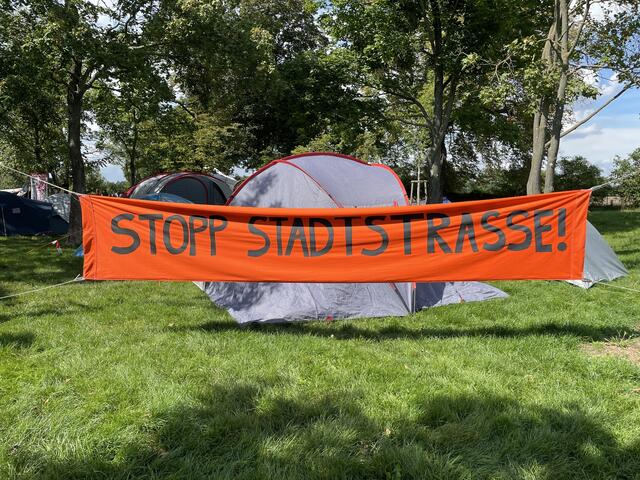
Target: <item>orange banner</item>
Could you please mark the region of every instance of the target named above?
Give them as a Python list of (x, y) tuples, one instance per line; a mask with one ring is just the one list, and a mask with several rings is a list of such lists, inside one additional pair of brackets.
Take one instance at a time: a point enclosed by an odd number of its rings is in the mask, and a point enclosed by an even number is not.
[(388, 282), (520, 279), (581, 279), (583, 272), (586, 220), (590, 191), (582, 190), (493, 200), (419, 206), (369, 208), (311, 209), (259, 208), (167, 203), (86, 195), (81, 197), (84, 234), (84, 278), (96, 280), (168, 280), (268, 282)]

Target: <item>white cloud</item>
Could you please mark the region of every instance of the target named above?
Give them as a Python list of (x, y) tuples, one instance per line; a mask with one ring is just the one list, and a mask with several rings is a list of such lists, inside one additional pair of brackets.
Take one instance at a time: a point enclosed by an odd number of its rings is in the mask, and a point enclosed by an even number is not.
[(618, 92), (622, 86), (618, 80), (618, 73), (614, 72), (609, 79), (605, 79), (605, 80), (601, 85), (600, 92), (602, 96), (608, 96)]
[(603, 134), (603, 129), (597, 123), (593, 123), (579, 128), (566, 137), (567, 139), (571, 138), (571, 140), (575, 140), (590, 137), (592, 137)]
[(624, 157), (636, 149), (640, 147), (640, 121), (636, 120), (636, 124), (623, 128), (616, 128), (597, 126), (590, 131), (583, 130), (584, 135), (576, 135), (581, 130), (576, 130), (576, 134), (571, 134), (562, 139), (560, 147), (560, 156), (573, 156), (580, 155), (601, 168), (607, 175), (611, 170), (613, 163), (613, 158), (617, 155)]

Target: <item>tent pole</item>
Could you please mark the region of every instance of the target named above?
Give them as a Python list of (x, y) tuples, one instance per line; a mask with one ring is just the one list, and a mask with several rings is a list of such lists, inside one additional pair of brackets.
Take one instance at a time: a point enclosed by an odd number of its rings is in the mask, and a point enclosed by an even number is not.
[(416, 282), (413, 282), (412, 285), (412, 307), (411, 305), (412, 310), (411, 313), (415, 313), (416, 311), (416, 294), (417, 286)]

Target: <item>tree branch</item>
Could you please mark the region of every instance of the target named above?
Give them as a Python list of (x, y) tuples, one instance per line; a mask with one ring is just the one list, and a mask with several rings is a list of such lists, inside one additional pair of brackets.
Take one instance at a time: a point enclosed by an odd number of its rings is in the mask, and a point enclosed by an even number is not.
[[(620, 91), (615, 95), (608, 100), (602, 105), (592, 112), (585, 118), (577, 122), (569, 128), (560, 134), (560, 139), (567, 135), (571, 133), (581, 126), (585, 124), (601, 111), (618, 98), (632, 86), (631, 84), (628, 84)], [(545, 147), (548, 147), (550, 142), (545, 143)]]

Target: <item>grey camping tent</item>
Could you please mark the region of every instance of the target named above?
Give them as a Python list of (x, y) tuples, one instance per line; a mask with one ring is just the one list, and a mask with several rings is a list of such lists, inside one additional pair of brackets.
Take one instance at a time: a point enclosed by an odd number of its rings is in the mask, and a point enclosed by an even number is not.
[(125, 197), (134, 198), (142, 198), (148, 195), (169, 194), (184, 198), (190, 202), (200, 204), (224, 205), (232, 191), (227, 177), (221, 175), (187, 172), (178, 173), (160, 174), (145, 179), (132, 187), (125, 193)]
[[(504, 292), (487, 284), (472, 282), (422, 283), (414, 286), (410, 283), (230, 283), (208, 282), (201, 286), (213, 302), (227, 309), (238, 323), (296, 321), (338, 318), (401, 316), (423, 308), (455, 303), (478, 301), (508, 296)], [(348, 156), (326, 153), (313, 153), (293, 156), (271, 162), (243, 182), (229, 199), (228, 205), (241, 206), (288, 208), (329, 208), (407, 205), (408, 201), (404, 186), (393, 170), (383, 165), (370, 165)]]
[(610, 281), (628, 275), (628, 272), (606, 241), (594, 226), (589, 221), (587, 223), (583, 280), (571, 280), (567, 282), (586, 289), (597, 283), (605, 281)]

